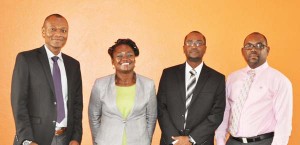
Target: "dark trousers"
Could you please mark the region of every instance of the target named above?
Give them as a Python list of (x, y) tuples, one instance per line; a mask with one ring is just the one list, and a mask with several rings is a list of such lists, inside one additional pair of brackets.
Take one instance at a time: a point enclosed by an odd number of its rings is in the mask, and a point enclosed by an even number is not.
[(63, 134), (56, 136), (56, 134), (53, 138), (51, 145), (68, 145), (69, 144), (66, 137), (66, 133), (63, 133)]
[(230, 137), (230, 138), (227, 140), (226, 145), (271, 145), (272, 141), (273, 141), (273, 137), (271, 138), (266, 139), (259, 141), (248, 143), (243, 143), (235, 140)]

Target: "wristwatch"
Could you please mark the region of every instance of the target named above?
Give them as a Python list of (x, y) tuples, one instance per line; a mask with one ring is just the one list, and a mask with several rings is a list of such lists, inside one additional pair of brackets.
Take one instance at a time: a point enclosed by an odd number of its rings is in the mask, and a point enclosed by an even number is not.
[(32, 141), (26, 140), (24, 141), (23, 141), (22, 145), (29, 145), (33, 142)]

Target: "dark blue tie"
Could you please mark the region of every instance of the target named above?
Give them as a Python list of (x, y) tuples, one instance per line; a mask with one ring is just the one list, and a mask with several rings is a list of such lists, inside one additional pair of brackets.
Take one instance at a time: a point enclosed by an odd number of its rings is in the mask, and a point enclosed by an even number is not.
[(57, 122), (60, 123), (65, 117), (64, 103), (62, 90), (61, 75), (59, 67), (57, 61), (60, 58), (56, 56), (55, 56), (50, 59), (52, 59), (54, 63), (53, 64), (53, 80), (55, 89), (55, 93), (57, 105)]

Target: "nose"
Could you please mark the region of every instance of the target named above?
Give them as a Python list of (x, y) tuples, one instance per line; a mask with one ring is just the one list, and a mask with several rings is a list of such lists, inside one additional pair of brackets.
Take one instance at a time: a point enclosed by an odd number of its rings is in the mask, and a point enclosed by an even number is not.
[(250, 51), (256, 51), (257, 49), (257, 48), (253, 46), (254, 47), (251, 47)]
[(193, 48), (197, 47), (197, 43), (195, 42), (193, 42), (191, 46), (191, 47), (195, 47)]
[(127, 60), (129, 60), (128, 56), (124, 56), (120, 59), (123, 61), (127, 62)]
[(120, 62), (125, 63), (123, 62), (128, 62), (129, 60), (128, 56), (121, 56), (123, 57), (119, 57), (118, 60)]
[(67, 33), (62, 30), (57, 29), (56, 31), (53, 31), (53, 36), (57, 37), (61, 37), (67, 35), (65, 34)]
[(55, 31), (54, 33), (54, 37), (55, 36), (59, 37), (63, 35), (63, 33), (59, 31)]

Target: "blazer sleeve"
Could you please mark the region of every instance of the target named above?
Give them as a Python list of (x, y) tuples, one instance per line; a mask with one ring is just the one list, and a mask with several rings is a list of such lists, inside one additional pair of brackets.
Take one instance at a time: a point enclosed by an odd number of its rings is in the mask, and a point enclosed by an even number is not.
[(214, 96), (215, 100), (213, 106), (206, 119), (195, 127), (196, 128), (192, 129), (189, 135), (195, 140), (197, 144), (200, 143), (205, 142), (205, 136), (209, 136), (215, 133), (215, 131), (221, 123), (222, 122), (225, 108), (226, 101), (225, 92), (225, 76), (223, 75), (216, 80), (216, 85), (218, 85), (217, 89)]
[(160, 127), (162, 131), (163, 136), (163, 140), (168, 144), (172, 144), (172, 143), (174, 140), (170, 137), (175, 136), (180, 136), (179, 132), (178, 131), (171, 121), (166, 102), (167, 100), (166, 101), (167, 96), (166, 95), (167, 89), (166, 84), (167, 86), (167, 78), (166, 71), (164, 70), (161, 77), (159, 85), (158, 93), (157, 93), (158, 111), (158, 120)]
[(102, 110), (102, 106), (100, 98), (100, 85), (97, 80), (96, 80), (92, 89), (91, 95), (90, 97), (88, 110), (89, 120), (90, 127), (93, 141), (94, 145), (95, 143), (95, 139), (97, 135), (98, 130), (100, 127), (101, 123), (100, 118), (101, 120)]
[(147, 104), (146, 115), (147, 123), (147, 127), (150, 139), (151, 142), (152, 140), (152, 138), (154, 131), (156, 123), (157, 115), (157, 101), (156, 97), (155, 86), (153, 81), (151, 81), (150, 96), (149, 100)]
[(29, 117), (28, 109), (27, 107), (29, 98), (28, 93), (29, 95), (28, 89), (29, 91), (29, 70), (28, 63), (24, 55), (25, 54), (19, 53), (17, 56), (12, 78), (11, 93), (11, 104), (16, 127), (16, 132), (15, 141), (16, 141), (20, 144), (26, 139), (35, 141), (34, 140), (32, 129)]

